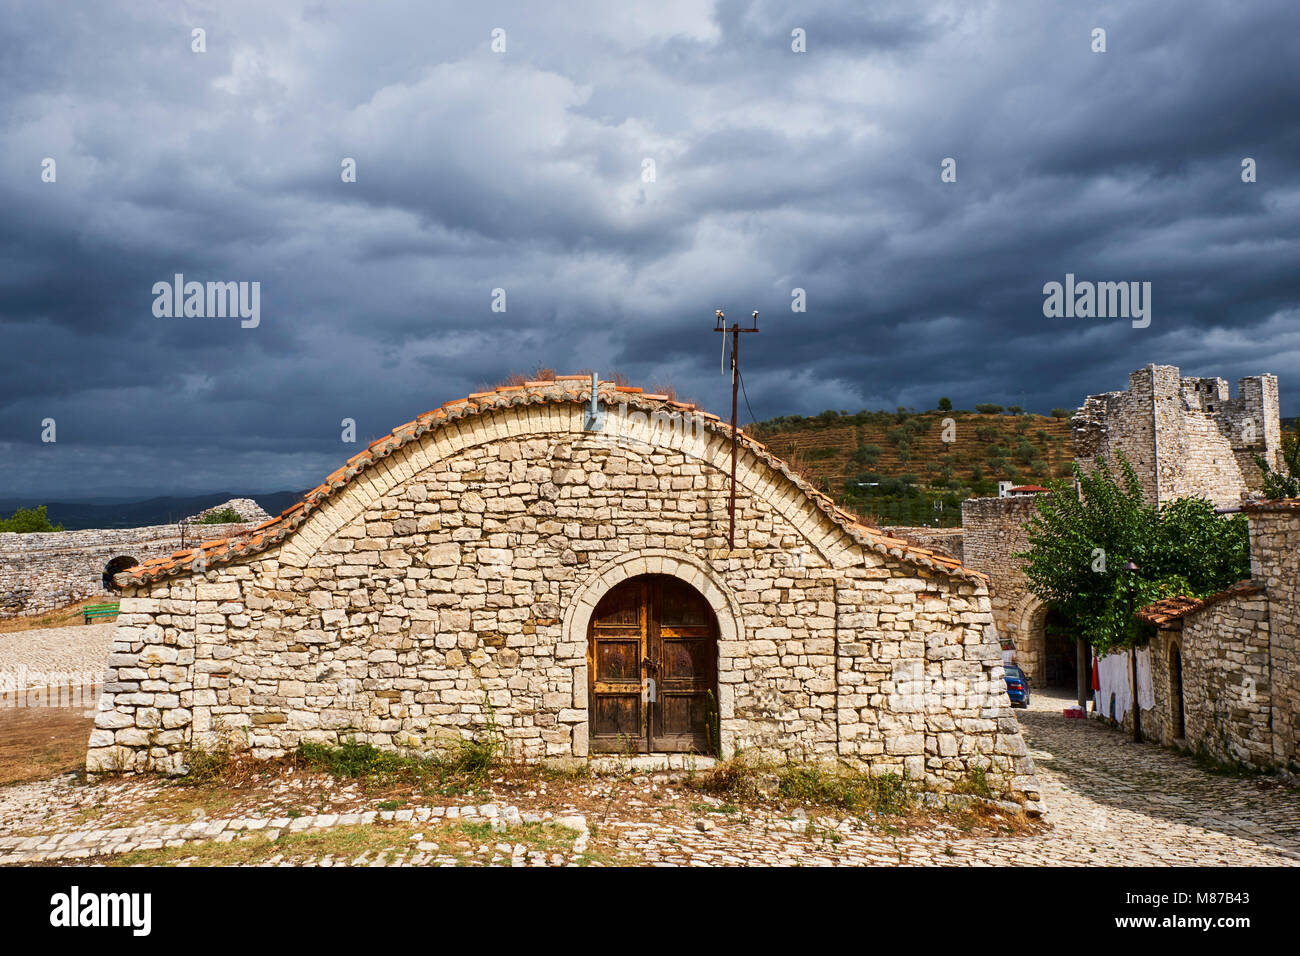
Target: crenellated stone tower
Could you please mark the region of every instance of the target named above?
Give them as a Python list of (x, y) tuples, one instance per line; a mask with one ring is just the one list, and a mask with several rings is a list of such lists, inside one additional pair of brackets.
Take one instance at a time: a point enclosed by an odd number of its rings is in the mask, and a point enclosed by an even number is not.
[(1148, 502), (1159, 505), (1181, 497), (1202, 496), (1222, 507), (1239, 505), (1243, 495), (1261, 488), (1263, 479), (1254, 459), (1257, 454), (1276, 469), (1280, 462), (1281, 431), (1277, 377), (1269, 373), (1239, 379), (1237, 398), (1230, 397), (1227, 381), (1216, 377), (1181, 377), (1179, 367), (1152, 364), (1130, 373), (1130, 389), (1089, 396), (1072, 420), (1077, 462), (1087, 471), (1103, 456), (1114, 466), (1116, 453), (1122, 451), (1139, 476)]

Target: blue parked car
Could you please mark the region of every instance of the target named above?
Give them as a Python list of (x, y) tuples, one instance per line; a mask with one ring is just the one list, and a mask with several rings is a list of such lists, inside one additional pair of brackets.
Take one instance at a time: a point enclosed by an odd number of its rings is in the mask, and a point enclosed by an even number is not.
[(1030, 681), (1027, 675), (1014, 663), (1006, 663), (1004, 667), (1004, 679), (1012, 706), (1028, 707), (1030, 702)]

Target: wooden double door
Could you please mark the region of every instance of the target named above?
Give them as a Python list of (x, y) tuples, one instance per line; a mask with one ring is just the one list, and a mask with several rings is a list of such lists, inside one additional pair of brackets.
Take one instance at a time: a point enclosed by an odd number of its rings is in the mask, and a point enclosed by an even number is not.
[(712, 609), (698, 591), (675, 577), (645, 574), (625, 581), (606, 594), (593, 613), (588, 634), (589, 716), (589, 745), (592, 752), (676, 752), (713, 753), (717, 710), (717, 624)]

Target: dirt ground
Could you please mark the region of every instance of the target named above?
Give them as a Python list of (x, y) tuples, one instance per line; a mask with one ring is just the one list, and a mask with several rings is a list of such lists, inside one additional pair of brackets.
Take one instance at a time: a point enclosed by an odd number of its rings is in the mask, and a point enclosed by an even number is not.
[(81, 768), (84, 764), (87, 742), (93, 726), (93, 717), (88, 717), (84, 708), (31, 708), (9, 707), (0, 709), (0, 786), (40, 779)]

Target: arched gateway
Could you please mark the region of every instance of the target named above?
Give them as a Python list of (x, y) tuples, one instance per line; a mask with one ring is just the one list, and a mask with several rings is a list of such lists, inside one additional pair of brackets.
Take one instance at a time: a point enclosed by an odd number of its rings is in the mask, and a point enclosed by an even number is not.
[(580, 759), (611, 750), (732, 755), (739, 749), (785, 759), (840, 762), (950, 785), (978, 767), (1006, 793), (1037, 796), (1032, 766), (1007, 701), (986, 688), (1000, 685), (1001, 662), (985, 578), (951, 559), (859, 523), (746, 435), (739, 436), (735, 549), (726, 540), (731, 431), (715, 417), (658, 394), (572, 377), (474, 394), (419, 417), (355, 456), (295, 506), (251, 532), (139, 565), (115, 577), (124, 591), (114, 651), (87, 760), (88, 769), (174, 769), (186, 750), (226, 742), (262, 757), (287, 753), (305, 741), (335, 744), (352, 738), (390, 749), (425, 751), (496, 728), (517, 760)]

